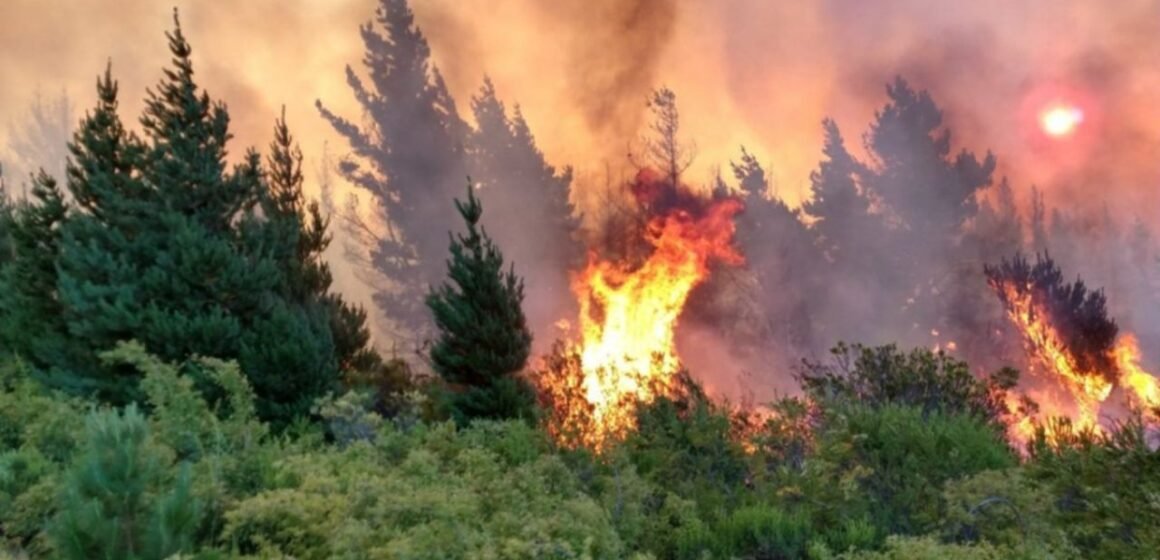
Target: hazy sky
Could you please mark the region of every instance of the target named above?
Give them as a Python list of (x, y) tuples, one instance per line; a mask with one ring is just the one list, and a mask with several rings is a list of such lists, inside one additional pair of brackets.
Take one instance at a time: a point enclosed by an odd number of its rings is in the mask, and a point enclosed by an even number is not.
[[(1021, 196), (1036, 182), (1062, 204), (1080, 194), (1109, 199), (1117, 210), (1149, 216), (1158, 210), (1160, 115), (1160, 0), (985, 0), (948, 2), (923, 0), (824, 0), (802, 1), (732, 0), (413, 0), (412, 6), (463, 113), (486, 72), (506, 101), (519, 101), (551, 161), (575, 165), (584, 177), (603, 177), (605, 164), (619, 165), (636, 141), (648, 89), (665, 83), (677, 92), (687, 135), (698, 147), (692, 180), (705, 183), (716, 166), (726, 167), (743, 143), (770, 167), (781, 194), (795, 204), (808, 191), (808, 174), (819, 158), (822, 117), (834, 116), (855, 148), (884, 94), (883, 85), (897, 73), (931, 92), (946, 110), (957, 147), (995, 151)], [(230, 105), (237, 141), (234, 154), (249, 145), (266, 146), (279, 107), (285, 103), (292, 127), (313, 159), (328, 139), (335, 154), (343, 150), (312, 107), (315, 99), (357, 117), (343, 77), (343, 65), (359, 63), (361, 46), (356, 27), (372, 16), (375, 0), (4, 0), (0, 2), (0, 139), (21, 122), (35, 93), (67, 91), (82, 112), (92, 103), (94, 79), (110, 58), (122, 87), (123, 117), (135, 122), (146, 87), (155, 83), (167, 58), (164, 35), (174, 4), (180, 9), (202, 84)], [(1055, 96), (1081, 104), (1086, 118), (1075, 138), (1047, 142), (1035, 125), (1035, 113)]]

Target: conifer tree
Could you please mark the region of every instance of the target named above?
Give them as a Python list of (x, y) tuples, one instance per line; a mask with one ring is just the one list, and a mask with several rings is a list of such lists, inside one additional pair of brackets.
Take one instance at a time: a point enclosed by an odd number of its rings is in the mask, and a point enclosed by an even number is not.
[(1060, 341), (1075, 359), (1074, 366), (1078, 372), (1095, 372), (1114, 384), (1118, 380), (1119, 372), (1111, 354), (1120, 328), (1108, 315), (1105, 295), (1102, 290), (1090, 291), (1080, 277), (1069, 283), (1064, 279), (1061, 269), (1048, 254), (1037, 254), (1033, 265), (1021, 254), (1003, 260), (996, 266), (987, 265), (985, 271), (988, 283), (1006, 305), (1015, 305), (1007, 299), (1012, 295), (1029, 298), (1033, 309), (1045, 315), (1038, 319), (1048, 321), (1058, 333)]
[(1002, 178), (996, 189), (994, 202), (988, 201), (981, 202), (969, 239), (975, 246), (982, 260), (993, 261), (1022, 250), (1024, 245), (1023, 224), (1020, 217), (1012, 188), (1006, 178)]
[(740, 161), (730, 163), (733, 174), (744, 197), (745, 209), (737, 218), (736, 241), (756, 277), (759, 292), (756, 300), (768, 316), (763, 319), (764, 329), (783, 342), (795, 345), (802, 349), (808, 348), (812, 321), (808, 304), (812, 294), (816, 293), (820, 260), (813, 235), (800, 218), (800, 211), (791, 209), (771, 191), (767, 173), (754, 156), (743, 147)]
[(381, 357), (369, 347), (370, 335), (364, 310), (347, 302), (331, 290), (333, 276), (322, 255), (331, 241), (328, 231), (330, 221), (323, 214), (317, 201), (306, 202), (303, 192), (302, 154), (289, 131), (284, 114), (275, 126), (275, 139), (270, 145), (266, 169), (266, 188), (263, 198), (263, 214), (269, 221), (268, 226), (282, 242), (277, 258), (284, 275), (286, 297), (306, 307), (321, 307), (327, 313), (338, 369), (344, 374), (375, 371), (383, 366)]
[(441, 274), (441, 256), (444, 250), (440, 235), (432, 235), (431, 224), (448, 223), (454, 219), (449, 203), (453, 200), (466, 173), (464, 146), (466, 129), (438, 70), (430, 63), (430, 48), (406, 0), (380, 0), (374, 24), (368, 22), (359, 28), (365, 48), (363, 61), (370, 82), (364, 82), (349, 65), (346, 70), (347, 81), (367, 118), (363, 127), (325, 108), (319, 100), (316, 105), (321, 114), (350, 145), (352, 153), (338, 166), (342, 176), (374, 198), (390, 227), (369, 250), (369, 260), (374, 269), (386, 277), (392, 287), (388, 290), (376, 285), (375, 302), (388, 319), (401, 327), (397, 340), (424, 341), (431, 332), (430, 318), (423, 307), (423, 296)]
[(178, 23), (168, 36), (173, 65), (147, 99), (141, 137), (126, 131), (117, 114), (117, 86), (108, 70), (98, 82), (98, 106), (85, 117), (70, 146), (68, 188), (77, 207), (65, 217), (62, 198), (48, 178), (42, 181), (42, 201), (27, 210), (20, 252), (29, 256), (24, 265), (5, 267), (4, 286), (28, 286), (4, 290), (12, 302), (0, 303), (7, 316), (28, 318), (6, 336), (10, 348), (28, 359), (53, 387), (119, 404), (140, 400), (139, 371), (98, 360), (96, 356), (125, 340), (135, 339), (164, 361), (183, 362), (195, 355), (237, 360), (256, 392), (258, 414), (278, 427), (308, 413), (315, 398), (334, 388), (342, 373), (381, 364), (367, 346), (366, 317), (329, 291), (330, 275), (319, 255), (328, 241), (323, 216), (302, 200), (300, 160), (284, 122), (279, 123), (267, 173), (257, 152), (250, 150), (232, 169), (226, 162), (229, 117), (224, 105), (213, 101), (196, 85), (189, 46)]
[[(472, 132), (470, 146), (473, 175), (493, 210), (484, 220), (489, 233), (510, 259), (535, 264), (524, 273), (529, 301), (534, 303), (527, 311), (530, 325), (535, 329), (546, 329), (562, 317), (573, 316), (572, 299), (567, 291), (570, 270), (578, 264), (584, 253), (579, 239), (579, 219), (569, 198), (572, 170), (568, 168), (558, 171), (546, 162), (518, 106), (509, 115), (489, 79), (471, 102), (477, 126)], [(496, 213), (493, 209), (503, 209), (504, 213)]]
[(879, 111), (866, 137), (867, 147), (871, 152), (876, 164), (874, 172), (865, 175), (866, 186), (888, 207), (901, 226), (923, 244), (945, 245), (947, 238), (956, 235), (967, 220), (973, 217), (977, 209), (976, 193), (990, 185), (996, 164), (994, 156), (988, 152), (981, 161), (973, 153), (963, 150), (951, 157), (951, 132), (942, 126), (942, 112), (926, 91), (917, 91), (900, 77), (886, 87), (889, 102)]
[(836, 122), (827, 118), (822, 122), (825, 135), (823, 154), (826, 158), (810, 176), (811, 186), (811, 198), (802, 205), (803, 210), (812, 220), (811, 228), (816, 232), (822, 248), (833, 262), (840, 262), (856, 259), (865, 247), (864, 243), (870, 239), (881, 239), (885, 232), (880, 218), (871, 213), (872, 200), (858, 184), (858, 179), (864, 172), (864, 168), (848, 151)]
[(12, 241), (12, 232), (14, 225), (14, 209), (11, 201), (9, 198), (6, 185), (3, 165), (0, 162), (0, 277), (3, 273), (4, 266), (13, 260), (14, 256), (14, 245)]
[(452, 236), (450, 247), (451, 259), (447, 262), (449, 280), (431, 292), (426, 300), (440, 333), (430, 355), (434, 369), (449, 386), (446, 405), (451, 416), (462, 424), (473, 418), (505, 418), (530, 416), (534, 396), (526, 381), (517, 376), (529, 357), (532, 338), (521, 307), (524, 295), (523, 281), (514, 273), (514, 265), (505, 272), (503, 255), (481, 227), (482, 207), (469, 182), (466, 201), (456, 200), (456, 206), (467, 226), (467, 233)]
[(191, 552), (194, 534), (200, 520), (200, 507), (193, 495), (189, 468), (182, 468), (176, 480), (167, 480), (168, 466), (159, 445), (153, 441), (146, 418), (131, 404), (125, 411), (109, 410), (93, 412), (87, 420), (85, 448), (67, 478), (65, 490), (67, 507), (60, 511), (51, 529), (56, 552), (66, 559), (114, 558), (149, 560), (167, 558), (182, 552)]
[(17, 353), (33, 363), (46, 363), (52, 360), (68, 363), (74, 354), (64, 335), (65, 327), (61, 304), (58, 298), (56, 261), (61, 245), (61, 224), (68, 217), (69, 209), (55, 180), (43, 171), (34, 179), (31, 191), (32, 199), (13, 206), (6, 211), (4, 232), (8, 242), (7, 253), (0, 270), (0, 337), (0, 351)]

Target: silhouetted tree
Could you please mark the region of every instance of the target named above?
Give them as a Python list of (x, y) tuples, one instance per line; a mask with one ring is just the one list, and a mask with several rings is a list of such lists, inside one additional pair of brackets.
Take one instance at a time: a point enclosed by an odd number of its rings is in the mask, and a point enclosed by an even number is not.
[(839, 128), (833, 120), (827, 118), (823, 123), (824, 135), (823, 155), (827, 158), (820, 163), (818, 169), (810, 173), (811, 189), (811, 198), (802, 205), (803, 212), (812, 219), (811, 228), (819, 238), (820, 247), (833, 263), (852, 263), (866, 254), (869, 242), (873, 240), (881, 242), (886, 234), (881, 217), (871, 213), (872, 199), (858, 184), (859, 178), (866, 173), (863, 167), (847, 150)]
[(7, 161), (10, 186), (27, 184), (34, 179), (37, 170), (44, 168), (52, 176), (63, 177), (68, 151), (67, 144), (74, 121), (73, 103), (65, 91), (61, 91), (58, 96), (48, 97), (38, 91), (25, 116), (9, 126), (8, 141), (0, 153)]
[(467, 226), (467, 233), (452, 236), (450, 247), (451, 258), (447, 263), (449, 280), (429, 294), (427, 301), (440, 334), (429, 355), (435, 370), (449, 385), (445, 403), (451, 416), (461, 425), (473, 418), (511, 418), (531, 415), (535, 400), (531, 387), (516, 374), (526, 365), (532, 340), (522, 309), (523, 281), (514, 274), (514, 265), (505, 273), (503, 255), (480, 226), (482, 207), (469, 183), (466, 201), (456, 200), (456, 206)]
[(742, 147), (740, 161), (729, 163), (737, 185), (736, 191), (719, 178), (715, 196), (725, 196), (734, 191), (744, 198), (745, 209), (735, 219), (737, 229), (734, 238), (746, 260), (745, 272), (732, 268), (719, 268), (691, 297), (690, 308), (695, 315), (721, 326), (728, 325), (737, 337), (756, 337), (765, 347), (772, 343), (784, 355), (788, 346), (801, 351), (809, 347), (812, 329), (809, 301), (816, 294), (820, 253), (816, 249), (813, 235), (799, 217), (800, 211), (791, 209), (772, 193), (765, 170), (754, 155)]
[(926, 91), (916, 91), (900, 77), (886, 87), (889, 103), (877, 112), (866, 138), (867, 145), (875, 164), (873, 172), (865, 176), (866, 185), (889, 209), (901, 228), (930, 243), (944, 243), (946, 238), (955, 236), (966, 221), (974, 216), (976, 209), (976, 193), (991, 184), (996, 159), (989, 153), (981, 161), (964, 149), (951, 158), (951, 132), (942, 126), (942, 113)]
[[(824, 137), (823, 154), (825, 158), (811, 174), (811, 198), (802, 205), (803, 212), (812, 220), (810, 227), (825, 261), (820, 267), (824, 278), (822, 290), (828, 294), (827, 299), (816, 301), (819, 312), (815, 315), (822, 340), (839, 340), (843, 339), (872, 340), (883, 330), (882, 320), (895, 317), (905, 298), (899, 291), (897, 256), (889, 249), (896, 239), (878, 210), (872, 195), (861, 183), (868, 170), (849, 153), (836, 123), (828, 118), (823, 123)], [(866, 328), (873, 322), (873, 329)]]
[(339, 164), (340, 173), (353, 184), (373, 196), (389, 225), (370, 250), (371, 265), (390, 280), (391, 288), (377, 287), (373, 298), (388, 319), (402, 328), (399, 339), (424, 340), (431, 332), (430, 319), (423, 307), (423, 296), (441, 272), (442, 236), (433, 233), (432, 225), (449, 223), (454, 217), (449, 207), (466, 173), (464, 146), (466, 126), (461, 120), (439, 72), (430, 62), (430, 50), (426, 39), (416, 24), (406, 0), (380, 0), (374, 21), (359, 28), (365, 48), (363, 62), (370, 82), (364, 82), (349, 65), (346, 70), (347, 80), (366, 117), (361, 126), (316, 103), (321, 114), (349, 144), (353, 153)]
[(680, 135), (680, 118), (675, 93), (666, 86), (651, 93), (648, 99), (647, 106), (652, 114), (653, 119), (649, 126), (650, 136), (644, 138), (644, 147), (643, 160), (636, 163), (640, 167), (650, 167), (662, 172), (671, 185), (680, 185), (681, 175), (691, 164), (695, 156), (695, 146), (683, 144)]
[(579, 237), (579, 218), (568, 196), (573, 174), (570, 167), (559, 171), (546, 162), (518, 106), (509, 117), (490, 80), (485, 80), (484, 85), (471, 102), (477, 127), (472, 132), (470, 146), (473, 175), (480, 189), (488, 198), (491, 211), (484, 221), (489, 233), (503, 249), (507, 256), (522, 263), (529, 263), (524, 274), (529, 304), (528, 315), (530, 324), (537, 329), (548, 329), (555, 321), (575, 314), (569, 288), (569, 271), (579, 264), (584, 252)]
[(1046, 208), (1043, 193), (1036, 186), (1032, 186), (1031, 193), (1031, 207), (1030, 226), (1031, 236), (1030, 240), (1031, 246), (1031, 250), (1039, 252), (1048, 250), (1048, 228)]
[(1012, 188), (1005, 177), (996, 188), (994, 203), (984, 200), (980, 204), (973, 228), (969, 236), (980, 257), (986, 260), (994, 260), (1021, 250), (1024, 246), (1023, 222), (1020, 217)]

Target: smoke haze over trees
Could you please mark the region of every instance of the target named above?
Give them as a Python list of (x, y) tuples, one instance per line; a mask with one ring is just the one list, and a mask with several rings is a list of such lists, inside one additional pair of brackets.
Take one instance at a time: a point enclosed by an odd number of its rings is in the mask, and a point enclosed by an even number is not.
[(922, 0), (784, 2), (647, 0), (390, 0), (210, 2), (179, 0), (181, 18), (144, 0), (0, 4), (0, 356), (0, 558), (626, 558), (632, 560), (970, 558), (1150, 558), (1160, 549), (1160, 349), (1160, 248), (1156, 236), (1159, 70), (1158, 3), (1126, 0), (1116, 10), (1065, 0), (1048, 13), (1033, 3), (995, 0), (935, 6)]

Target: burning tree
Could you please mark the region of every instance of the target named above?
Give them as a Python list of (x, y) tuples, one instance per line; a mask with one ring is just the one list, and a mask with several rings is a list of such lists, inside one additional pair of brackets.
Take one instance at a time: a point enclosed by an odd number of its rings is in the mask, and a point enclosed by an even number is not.
[[(1055, 342), (1070, 353), (1070, 368), (1078, 373), (1090, 374), (1095, 377), (1085, 383), (1108, 388), (1116, 382), (1118, 374), (1110, 354), (1119, 330), (1116, 322), (1107, 316), (1106, 297), (1102, 291), (1089, 291), (1081, 279), (1068, 284), (1064, 279), (1061, 271), (1048, 254), (1038, 255), (1034, 266), (1018, 253), (1013, 259), (1004, 261), (998, 266), (987, 266), (985, 270), (989, 284), (996, 292), (1009, 311), (1024, 314), (1023, 321), (1030, 325), (1039, 325), (1032, 332), (1025, 330), (1027, 337), (1035, 337), (1036, 342)], [(1053, 325), (1053, 331), (1046, 330)]]
[(740, 265), (744, 258), (733, 248), (734, 217), (743, 207), (735, 198), (707, 199), (675, 185), (654, 171), (645, 168), (628, 187), (640, 212), (646, 219), (646, 227), (639, 233), (652, 252), (640, 262), (602, 258), (596, 251), (590, 252), (587, 267), (575, 278), (573, 287), (580, 302), (581, 345), (571, 357), (563, 356), (549, 362), (547, 370), (537, 379), (550, 410), (550, 423), (570, 426), (581, 433), (578, 442), (599, 446), (607, 437), (621, 435), (634, 424), (634, 403), (647, 402), (669, 391), (671, 376), (681, 368), (674, 344), (675, 327), (692, 289), (708, 277), (712, 261)]
[[(1100, 406), (1118, 385), (1122, 385), (1137, 403), (1151, 408), (1160, 405), (1157, 379), (1140, 367), (1140, 355), (1135, 338), (1131, 333), (1117, 337), (1120, 332), (1114, 320), (1108, 316), (1103, 290), (1090, 291), (1079, 277), (1072, 284), (1065, 281), (1059, 268), (1047, 254), (1038, 255), (1033, 266), (1021, 254), (998, 265), (984, 267), (988, 282), (1003, 303), (1012, 322), (1022, 331), (1028, 351), (1034, 361), (1043, 366), (1054, 379), (1059, 380), (1075, 402), (1078, 412), (1077, 425), (1082, 428), (1098, 429), (1097, 416)], [(1032, 427), (1028, 420), (1016, 428), (1025, 437)], [(1049, 410), (1051, 414), (1058, 415), (1060, 410)]]

